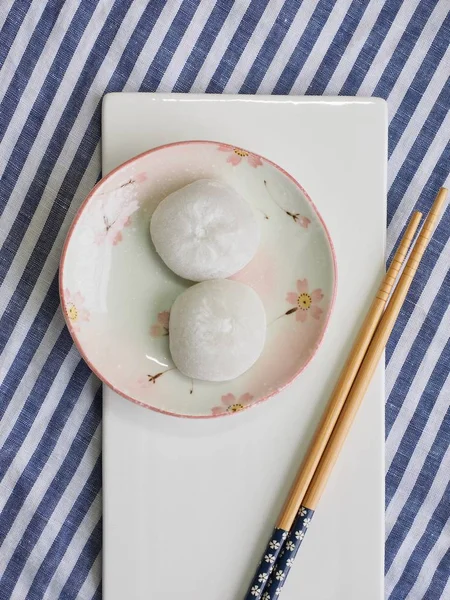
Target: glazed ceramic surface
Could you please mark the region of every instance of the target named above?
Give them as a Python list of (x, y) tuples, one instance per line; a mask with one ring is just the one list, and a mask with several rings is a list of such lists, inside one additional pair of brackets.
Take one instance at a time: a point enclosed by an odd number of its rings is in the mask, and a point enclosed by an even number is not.
[[(296, 377), (312, 358), (323, 337), (332, 307), (336, 281), (335, 261), (331, 242), (323, 221), (306, 192), (292, 177), (272, 162), (246, 150), (214, 142), (182, 142), (160, 147), (129, 161), (111, 173), (96, 186), (81, 208), (69, 233), (61, 264), (60, 289), (63, 308), (70, 331), (85, 360), (101, 379), (121, 395), (141, 405), (178, 416), (197, 417), (221, 416), (237, 412), (273, 395)], [(262, 299), (267, 315), (267, 338), (263, 354), (251, 369), (235, 380), (220, 384), (188, 379), (175, 368), (169, 353), (168, 332), (171, 305), (177, 296), (192, 283), (178, 277), (167, 268), (156, 254), (149, 235), (150, 219), (159, 202), (170, 193), (200, 178), (211, 178), (226, 182), (237, 190), (253, 207), (261, 229), (261, 243), (255, 258), (233, 278), (252, 286)]]

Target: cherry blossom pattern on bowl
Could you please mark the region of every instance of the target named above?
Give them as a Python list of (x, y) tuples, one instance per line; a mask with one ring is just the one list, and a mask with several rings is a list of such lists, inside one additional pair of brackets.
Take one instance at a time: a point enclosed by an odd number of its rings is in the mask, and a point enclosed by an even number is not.
[(78, 292), (72, 293), (67, 287), (64, 291), (64, 296), (65, 315), (70, 327), (72, 331), (80, 333), (82, 324), (90, 321), (90, 313), (84, 306), (84, 297)]
[[(124, 397), (145, 407), (176, 416), (204, 418), (235, 414), (275, 394), (294, 379), (311, 360), (322, 340), (332, 308), (335, 293), (336, 269), (333, 247), (323, 220), (306, 192), (289, 174), (272, 162), (251, 151), (218, 142), (193, 141), (170, 144), (147, 152), (123, 164), (101, 180), (88, 196), (76, 216), (68, 235), (61, 260), (60, 291), (63, 312), (70, 332), (80, 352), (93, 371), (109, 386)], [(228, 183), (250, 203), (261, 226), (261, 244), (255, 257), (242, 271), (231, 278), (253, 286), (263, 301), (267, 317), (267, 339), (262, 355), (249, 371), (231, 382), (213, 383), (192, 380), (180, 374), (171, 360), (168, 341), (170, 308), (176, 297), (191, 284), (175, 275), (162, 263), (152, 245), (149, 234), (149, 221), (160, 201), (172, 192), (200, 178), (212, 178)]]
[(167, 310), (165, 310), (159, 313), (158, 313), (156, 322), (151, 325), (150, 330), (150, 335), (153, 337), (169, 336), (169, 324), (170, 312)]
[(253, 398), (252, 394), (246, 393), (242, 394), (238, 399), (234, 394), (229, 393), (222, 396), (221, 400), (221, 404), (212, 408), (212, 415), (216, 416), (238, 412), (242, 410), (252, 402)]

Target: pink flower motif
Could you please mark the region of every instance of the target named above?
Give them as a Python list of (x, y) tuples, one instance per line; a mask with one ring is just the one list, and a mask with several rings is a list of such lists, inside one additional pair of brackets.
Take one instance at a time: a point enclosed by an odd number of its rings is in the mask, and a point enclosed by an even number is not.
[(116, 245), (123, 240), (123, 236), (121, 231), (118, 231), (113, 235), (112, 240), (112, 244), (115, 245)]
[[(92, 219), (95, 229), (94, 241), (96, 245), (108, 244), (116, 245), (122, 241), (124, 228), (130, 226), (132, 221), (132, 215), (139, 209), (138, 190), (136, 183), (136, 179), (130, 179), (125, 183), (110, 191), (100, 194), (101, 198), (100, 207), (96, 204), (91, 207)], [(136, 176), (139, 181), (147, 174), (141, 173)]]
[(137, 183), (142, 183), (147, 180), (147, 173), (145, 172), (140, 172), (133, 177), (134, 182)]
[(313, 319), (318, 320), (324, 311), (317, 305), (323, 298), (323, 294), (321, 289), (316, 289), (310, 293), (308, 291), (308, 279), (297, 280), (297, 292), (288, 292), (286, 298), (287, 302), (295, 306), (295, 308), (288, 310), (286, 314), (291, 314), (295, 312), (297, 321), (306, 322), (309, 313)]
[(116, 221), (110, 222), (104, 216), (104, 228), (95, 234), (94, 242), (98, 245), (102, 245), (105, 241), (109, 241), (114, 246), (123, 240), (122, 230), (126, 227), (130, 226), (131, 222), (131, 216), (127, 215), (117, 217)]
[(141, 376), (137, 381), (137, 386), (142, 389), (147, 389), (149, 386), (150, 388), (150, 382), (147, 374), (146, 376)]
[(232, 148), (227, 145), (218, 145), (218, 151), (230, 153), (227, 159), (227, 162), (234, 166), (236, 166), (241, 163), (243, 159), (247, 159), (248, 162), (251, 167), (256, 168), (263, 165), (261, 157), (242, 149), (236, 147)]
[(88, 310), (83, 308), (84, 298), (79, 291), (72, 295), (70, 291), (66, 288), (64, 291), (65, 309), (71, 328), (75, 332), (80, 332), (80, 324), (83, 322), (88, 322), (90, 319), (90, 314)]
[(312, 221), (308, 218), (304, 216), (300, 216), (298, 219), (298, 222), (300, 226), (306, 229), (307, 229), (311, 222)]
[(164, 311), (159, 313), (157, 318), (157, 322), (152, 325), (150, 329), (150, 335), (153, 337), (160, 337), (169, 335), (169, 325), (170, 311)]
[(217, 406), (212, 409), (212, 415), (217, 416), (229, 413), (233, 413), (238, 412), (244, 409), (250, 402), (253, 398), (252, 394), (246, 393), (242, 395), (237, 400), (234, 394), (229, 393), (222, 396), (221, 399), (221, 405)]

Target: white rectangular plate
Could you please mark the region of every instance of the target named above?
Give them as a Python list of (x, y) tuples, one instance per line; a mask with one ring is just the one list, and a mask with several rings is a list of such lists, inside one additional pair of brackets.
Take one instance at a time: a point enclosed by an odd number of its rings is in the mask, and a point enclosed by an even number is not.
[[(103, 482), (104, 496), (104, 600), (241, 600), (288, 490), (384, 268), (386, 189), (387, 116), (385, 102), (376, 99), (338, 98), (137, 94), (109, 94), (103, 102), (103, 174), (131, 157), (153, 147), (178, 140), (201, 139), (221, 141), (250, 149), (278, 163), (298, 180), (312, 197), (330, 230), (338, 261), (338, 294), (330, 325), (322, 346), (309, 367), (288, 389), (255, 409), (224, 419), (194, 421), (163, 416), (136, 406), (104, 388)], [(379, 600), (383, 597), (384, 492), (384, 368), (380, 365), (284, 589), (282, 600), (348, 600), (352, 599)]]

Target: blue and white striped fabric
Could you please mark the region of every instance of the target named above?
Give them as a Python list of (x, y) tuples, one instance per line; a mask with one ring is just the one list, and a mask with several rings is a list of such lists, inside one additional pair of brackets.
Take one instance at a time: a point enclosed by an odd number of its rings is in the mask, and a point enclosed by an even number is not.
[[(0, 302), (1, 385), (0, 466), (0, 599), (100, 599), (101, 507), (101, 388), (73, 347), (59, 308), (57, 270), (62, 244), (72, 218), (85, 195), (100, 176), (100, 101), (105, 92), (125, 90), (195, 92), (375, 95), (389, 102), (388, 260), (414, 207), (426, 211), (440, 185), (449, 184), (450, 20), (448, 0), (170, 0), (2, 0), (0, 20), (0, 201), (1, 205)], [(393, 600), (450, 598), (450, 498), (449, 494), (450, 442), (450, 308), (450, 213), (448, 209), (437, 228), (387, 349), (386, 459), (386, 597)]]

